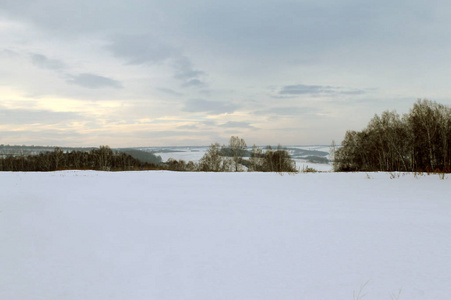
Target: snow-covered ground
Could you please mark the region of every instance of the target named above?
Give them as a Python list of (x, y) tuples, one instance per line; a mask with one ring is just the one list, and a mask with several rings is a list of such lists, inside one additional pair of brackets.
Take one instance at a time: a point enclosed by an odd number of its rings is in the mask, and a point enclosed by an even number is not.
[(296, 168), (301, 171), (307, 168), (312, 168), (316, 170), (317, 171), (326, 172), (333, 171), (333, 167), (332, 163), (327, 164), (323, 164), (307, 162), (306, 160), (302, 159), (294, 159), (294, 160), (296, 163)]
[(66, 171), (50, 173), (0, 173), (0, 299), (262, 299), (351, 300), (363, 284), (364, 300), (389, 300), (401, 290), (399, 300), (427, 299), (444, 300), (451, 298), (451, 178), (442, 180), (436, 175), (415, 178), (412, 174), (391, 179), (388, 173), (326, 173), (287, 175), (267, 173), (207, 173)]

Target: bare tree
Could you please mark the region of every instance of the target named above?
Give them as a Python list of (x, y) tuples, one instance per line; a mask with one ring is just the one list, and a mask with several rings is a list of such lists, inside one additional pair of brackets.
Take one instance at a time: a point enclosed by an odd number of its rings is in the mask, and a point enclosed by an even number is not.
[(347, 132), (340, 148), (336, 150), (334, 169), (344, 171), (447, 171), (451, 171), (451, 109), (443, 105), (427, 100), (418, 100), (408, 114), (401, 117), (395, 112), (384, 111), (381, 116), (376, 115), (362, 132), (351, 131)]
[(334, 160), (336, 148), (336, 145), (335, 140), (332, 140), (329, 151), (329, 160), (333, 162)]
[(199, 167), (201, 171), (210, 171), (217, 172), (221, 171), (223, 166), (222, 167), (223, 162), (222, 158), (220, 155), (220, 147), (219, 143), (213, 143), (209, 148), (205, 154), (201, 159), (200, 162)]
[(240, 169), (239, 166), (242, 159), (245, 153), (246, 148), (247, 146), (244, 140), (239, 138), (238, 136), (232, 136), (230, 139), (229, 143), (229, 147), (232, 153), (232, 154), (235, 170), (237, 173)]
[(261, 148), (259, 148), (254, 144), (252, 148), (252, 149), (249, 160), (249, 166), (248, 171), (261, 171), (261, 167), (263, 163), (263, 152)]

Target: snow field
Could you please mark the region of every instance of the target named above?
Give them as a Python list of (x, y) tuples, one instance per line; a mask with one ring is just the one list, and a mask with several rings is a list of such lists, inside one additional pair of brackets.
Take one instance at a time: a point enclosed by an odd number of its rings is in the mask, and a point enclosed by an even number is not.
[(369, 281), (364, 290), (366, 300), (388, 299), (402, 289), (399, 299), (449, 299), (451, 292), (451, 220), (450, 179), (441, 180), (435, 175), (415, 178), (412, 174), (393, 179), (386, 173), (327, 173), (284, 175), (269, 173), (209, 173), (64, 171), (51, 173), (0, 173), (0, 299), (316, 299), (353, 299), (353, 292), (358, 292), (361, 285)]

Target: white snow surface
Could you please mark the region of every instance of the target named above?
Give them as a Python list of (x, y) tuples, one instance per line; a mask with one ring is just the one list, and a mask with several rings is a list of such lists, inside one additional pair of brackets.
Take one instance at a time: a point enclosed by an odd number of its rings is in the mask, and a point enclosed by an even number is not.
[(451, 179), (442, 180), (436, 175), (415, 177), (411, 174), (392, 179), (388, 173), (325, 173), (285, 175), (270, 173), (213, 173), (65, 171), (48, 173), (14, 173), (0, 172), (0, 299), (305, 299), (310, 300), (333, 299), (354, 299), (363, 284), (364, 300), (389, 300), (401, 290), (400, 300), (432, 299), (437, 300), (451, 299)]

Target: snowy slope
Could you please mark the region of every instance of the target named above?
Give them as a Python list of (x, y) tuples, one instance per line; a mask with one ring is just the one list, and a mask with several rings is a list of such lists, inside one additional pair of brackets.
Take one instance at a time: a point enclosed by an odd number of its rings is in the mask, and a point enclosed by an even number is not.
[(364, 288), (365, 300), (388, 299), (402, 289), (399, 299), (413, 300), (424, 299), (444, 300), (451, 298), (451, 179), (441, 180), (436, 176), (415, 177), (410, 175), (392, 179), (385, 173), (368, 174), (362, 173), (342, 174), (330, 173), (287, 175), (252, 173), (95, 172), (91, 171), (66, 171), (51, 173), (0, 173), (0, 299), (308, 299), (353, 299), (353, 292), (358, 292), (361, 285), (369, 281)]

